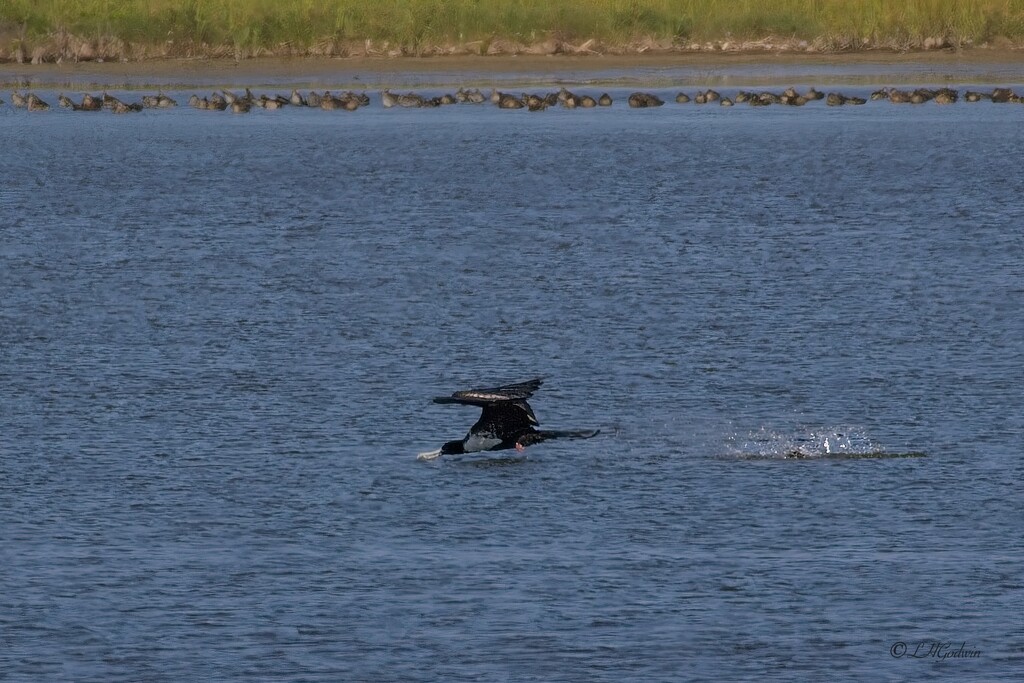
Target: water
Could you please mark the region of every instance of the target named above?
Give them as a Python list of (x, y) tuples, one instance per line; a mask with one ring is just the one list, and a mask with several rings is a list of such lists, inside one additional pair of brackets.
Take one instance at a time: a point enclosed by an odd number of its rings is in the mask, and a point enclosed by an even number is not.
[[(0, 110), (0, 387), (0, 678), (7, 680), (542, 681), (795, 680), (836, 672), (846, 680), (1018, 680), (1024, 663), (1021, 465), (1024, 297), (1019, 105), (720, 108), (667, 105), (659, 110), (631, 111), (620, 102), (613, 109), (535, 114), (466, 106), (425, 111), (257, 112), (245, 117), (180, 109), (122, 116)], [(432, 395), (538, 376), (547, 382), (531, 403), (545, 428), (602, 428), (595, 440), (541, 444), (518, 456), (417, 462), (413, 455), (465, 434), (475, 410), (430, 404)], [(923, 656), (945, 641), (978, 657)]]

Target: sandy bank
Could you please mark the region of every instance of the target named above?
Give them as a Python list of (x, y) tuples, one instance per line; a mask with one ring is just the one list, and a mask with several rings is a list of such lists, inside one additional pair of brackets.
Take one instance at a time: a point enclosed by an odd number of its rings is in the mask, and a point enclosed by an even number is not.
[(759, 84), (802, 82), (829, 83), (1014, 83), (1024, 81), (1024, 52), (1013, 50), (971, 50), (906, 53), (868, 52), (841, 54), (698, 53), (637, 55), (553, 55), (405, 57), (295, 58), (210, 59), (161, 59), (138, 62), (97, 62), (25, 64), (0, 63), (0, 87), (112, 87), (129, 88), (158, 87), (172, 88), (250, 85), (365, 88), (547, 82), (626, 85)]

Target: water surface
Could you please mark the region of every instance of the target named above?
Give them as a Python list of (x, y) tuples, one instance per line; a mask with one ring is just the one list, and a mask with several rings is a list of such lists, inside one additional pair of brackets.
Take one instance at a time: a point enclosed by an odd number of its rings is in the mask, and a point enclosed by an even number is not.
[[(0, 387), (0, 668), (7, 680), (597, 681), (814, 679), (832, 671), (849, 680), (1017, 680), (1024, 665), (1020, 532), (1024, 265), (1020, 162), (1022, 108), (1015, 105), (766, 109), (668, 106), (632, 111), (620, 102), (612, 109), (538, 114), (472, 107), (400, 112), (375, 106), (352, 114), (289, 109), (240, 117), (182, 109), (122, 116), (0, 110)], [(548, 379), (532, 404), (545, 428), (602, 428), (595, 440), (537, 445), (521, 457), (415, 461), (414, 454), (464, 434), (476, 411), (429, 403), (432, 395), (537, 376)], [(981, 652), (971, 659), (892, 657), (893, 645), (950, 642)]]

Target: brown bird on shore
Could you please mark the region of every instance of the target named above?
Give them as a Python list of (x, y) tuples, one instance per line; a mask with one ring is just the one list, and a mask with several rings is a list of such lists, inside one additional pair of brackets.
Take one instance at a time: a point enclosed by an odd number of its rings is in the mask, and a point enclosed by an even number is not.
[(1013, 91), (1008, 88), (996, 87), (991, 94), (991, 101), (995, 103), (1008, 103), (1013, 99), (1014, 95)]
[(103, 107), (103, 103), (101, 99), (88, 93), (84, 93), (80, 108), (85, 111), (100, 111)]
[(527, 109), (532, 112), (545, 110), (548, 106), (544, 97), (534, 94), (524, 93), (522, 96), (522, 100), (526, 105)]
[(27, 111), (44, 111), (49, 109), (51, 107), (47, 103), (31, 92), (27, 97)]
[(521, 100), (513, 95), (505, 93), (499, 93), (497, 104), (498, 107), (504, 109), (519, 109), (525, 106)]
[(633, 92), (628, 98), (628, 105), (633, 108), (639, 108), (658, 107), (663, 105), (665, 102), (655, 95), (650, 93), (640, 92)]

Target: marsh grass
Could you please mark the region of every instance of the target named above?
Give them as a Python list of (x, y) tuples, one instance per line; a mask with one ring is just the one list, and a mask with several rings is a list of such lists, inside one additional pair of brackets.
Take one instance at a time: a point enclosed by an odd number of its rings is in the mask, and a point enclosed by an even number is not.
[(805, 40), (824, 40), (838, 45), (884, 47), (912, 46), (932, 36), (952, 44), (979, 43), (1001, 36), (1019, 43), (1024, 37), (1024, 0), (362, 0), (6, 0), (0, 6), (0, 41), (39, 41), (58, 34), (93, 40), (114, 38), (126, 44), (158, 45), (227, 46), (250, 49), (289, 47), (299, 53), (325, 41), (375, 41), (410, 47), (504, 40), (528, 44), (552, 38), (569, 41), (594, 39), (608, 45), (624, 45), (643, 37), (685, 43), (721, 40), (756, 40), (771, 37)]

